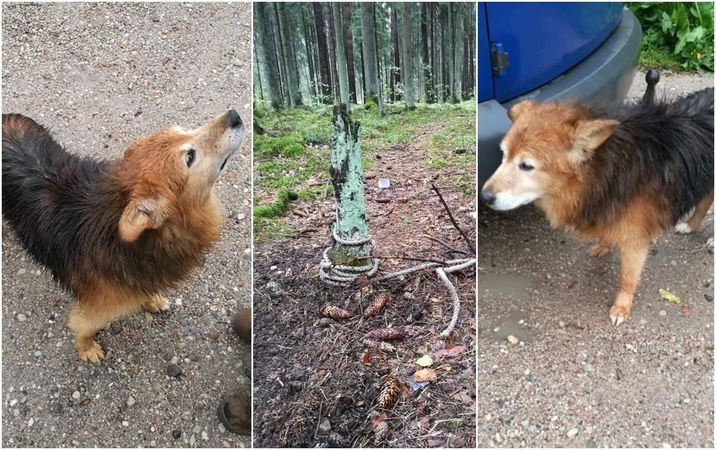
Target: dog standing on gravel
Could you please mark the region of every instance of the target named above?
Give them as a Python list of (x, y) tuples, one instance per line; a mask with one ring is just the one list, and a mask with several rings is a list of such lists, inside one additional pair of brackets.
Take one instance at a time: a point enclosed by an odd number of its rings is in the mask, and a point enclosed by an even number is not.
[(75, 296), (76, 302), (70, 312), (69, 325), (75, 335), (75, 347), (82, 361), (99, 362), (105, 354), (93, 336), (116, 319), (142, 309), (155, 312), (169, 308), (159, 291), (174, 287), (197, 266), (204, 251), (219, 238), (222, 219), (214, 185), (229, 159), (241, 146), (245, 129), (237, 112), (230, 110), (198, 128), (190, 131), (174, 127), (136, 141), (127, 148), (122, 159), (109, 162), (97, 162), (67, 153), (51, 136), (46, 129), (29, 118), (16, 114), (2, 115), (2, 214), (29, 254), (40, 264), (48, 268), (57, 282)]
[[(501, 143), (504, 156), (501, 165), (483, 187), (481, 197), (494, 210), (510, 210), (532, 202), (545, 213), (553, 227), (568, 230), (585, 239), (597, 238), (599, 242), (590, 249), (590, 255), (605, 256), (613, 246), (619, 249), (621, 263), (618, 292), (609, 313), (612, 323), (617, 326), (630, 317), (632, 302), (646, 259), (649, 243), (664, 230), (691, 231), (698, 229), (714, 199), (714, 88), (705, 89), (672, 102), (653, 101), (653, 85), (644, 100), (632, 105), (619, 105), (609, 109), (573, 101), (540, 104), (526, 100), (512, 106), (507, 113), (513, 123)], [(707, 244), (713, 246), (713, 235)]]

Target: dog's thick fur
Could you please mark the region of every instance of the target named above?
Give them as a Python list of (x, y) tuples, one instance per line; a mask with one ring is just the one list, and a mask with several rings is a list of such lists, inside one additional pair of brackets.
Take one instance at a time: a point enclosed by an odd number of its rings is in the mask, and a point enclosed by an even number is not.
[(157, 312), (168, 307), (159, 291), (174, 287), (197, 266), (204, 251), (219, 238), (222, 220), (214, 184), (229, 157), (240, 147), (245, 132), (237, 112), (232, 110), (189, 132), (175, 127), (136, 141), (127, 148), (122, 159), (108, 162), (98, 162), (69, 154), (54, 140), (46, 129), (29, 118), (16, 114), (2, 115), (2, 214), (31, 256), (39, 263), (49, 269), (56, 281), (78, 299), (70, 313), (69, 325), (75, 336), (75, 346), (81, 360), (97, 362), (105, 355), (93, 338), (98, 331), (116, 319), (140, 309)]
[(504, 154), (503, 162), (483, 188), (481, 196), (493, 209), (508, 210), (532, 202), (545, 213), (554, 227), (569, 230), (586, 239), (597, 238), (599, 242), (590, 249), (591, 255), (604, 256), (611, 247), (618, 247), (621, 260), (621, 270), (618, 293), (609, 314), (616, 326), (630, 316), (632, 301), (646, 258), (649, 244), (661, 231), (670, 229), (694, 211), (686, 223), (691, 231), (697, 229), (713, 201), (714, 169), (714, 89), (710, 87), (674, 101), (644, 101), (631, 105), (617, 105), (607, 108), (572, 101), (540, 104), (527, 100), (513, 105), (507, 113), (513, 123), (501, 144)]

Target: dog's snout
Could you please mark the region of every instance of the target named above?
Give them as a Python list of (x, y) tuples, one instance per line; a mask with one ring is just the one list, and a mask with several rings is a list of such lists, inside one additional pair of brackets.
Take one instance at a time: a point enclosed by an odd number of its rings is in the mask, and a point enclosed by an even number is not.
[(484, 202), (489, 206), (492, 206), (496, 198), (494, 193), (491, 190), (487, 189), (483, 189), (481, 192), (481, 197)]
[(233, 109), (230, 109), (226, 114), (226, 120), (229, 127), (234, 128), (242, 126), (242, 121), (237, 111)]

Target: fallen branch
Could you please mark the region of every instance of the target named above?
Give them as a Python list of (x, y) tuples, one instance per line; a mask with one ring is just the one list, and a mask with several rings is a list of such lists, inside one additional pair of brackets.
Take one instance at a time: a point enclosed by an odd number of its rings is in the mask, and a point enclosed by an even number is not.
[(446, 243), (436, 238), (428, 236), (424, 236), (430, 240), (438, 243), (442, 245), (447, 248), (450, 252), (455, 253), (459, 253), (465, 255), (471, 254), (469, 252), (464, 250), (453, 247)]
[[(457, 322), (459, 313), (460, 303), (459, 297), (457, 291), (454, 286), (447, 277), (445, 271), (441, 268), (437, 268), (435, 271), (440, 279), (447, 288), (451, 295), (453, 302), (453, 315), (451, 320), (447, 328), (442, 332), (440, 336), (444, 338), (448, 337), (453, 330)], [(471, 262), (474, 263), (475, 259)]]
[(438, 196), (444, 208), (448, 214), (450, 220), (453, 225), (461, 235), (464, 239), (468, 247), (472, 253), (476, 255), (476, 250), (473, 244), (464, 231), (460, 227), (454, 217), (450, 209), (441, 194), (437, 187), (431, 182), (431, 186)]

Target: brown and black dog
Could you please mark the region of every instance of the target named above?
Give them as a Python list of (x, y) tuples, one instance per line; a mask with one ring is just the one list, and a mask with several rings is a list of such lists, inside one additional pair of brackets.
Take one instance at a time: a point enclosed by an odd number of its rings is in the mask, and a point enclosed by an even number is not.
[[(572, 101), (541, 104), (526, 100), (509, 108), (508, 115), (513, 122), (501, 144), (504, 155), (501, 165), (483, 187), (481, 197), (494, 210), (510, 210), (532, 202), (545, 213), (553, 227), (568, 230), (585, 239), (597, 238), (599, 242), (590, 249), (591, 255), (604, 256), (612, 246), (619, 249), (621, 264), (618, 293), (610, 312), (611, 323), (619, 325), (630, 316), (633, 298), (646, 260), (649, 243), (665, 229), (696, 230), (713, 202), (714, 170), (714, 88), (709, 88), (671, 102), (646, 100), (630, 105), (615, 105), (609, 108)], [(676, 224), (690, 216), (684, 225)]]
[(83, 361), (99, 362), (105, 355), (94, 337), (99, 330), (121, 317), (141, 309), (156, 312), (167, 308), (167, 303), (159, 291), (177, 286), (197, 266), (205, 250), (219, 239), (222, 222), (215, 183), (230, 157), (240, 148), (244, 137), (244, 126), (237, 112), (230, 110), (191, 132), (174, 127), (131, 143), (120, 160), (99, 162), (69, 154), (53, 139), (47, 129), (25, 116), (14, 114), (2, 115), (2, 214), (31, 256), (51, 272), (55, 280), (75, 296), (76, 302), (70, 312), (69, 325), (75, 335), (75, 348)]

